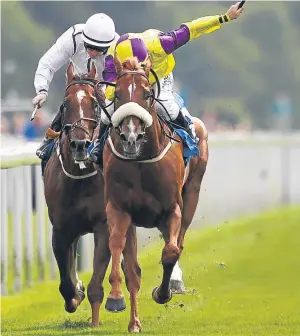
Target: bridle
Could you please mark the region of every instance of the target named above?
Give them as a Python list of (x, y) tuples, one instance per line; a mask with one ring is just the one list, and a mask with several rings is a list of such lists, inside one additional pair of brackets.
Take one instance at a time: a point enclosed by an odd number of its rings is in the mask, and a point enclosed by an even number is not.
[[(94, 104), (94, 118), (87, 118), (83, 117), (71, 124), (64, 123), (65, 112), (68, 107), (66, 104), (66, 98), (68, 90), (71, 86), (78, 84), (83, 85), (88, 85), (95, 89), (96, 81), (92, 79), (86, 79), (80, 78), (74, 80), (67, 85), (65, 92), (65, 97), (63, 102), (60, 108), (62, 117), (62, 131), (59, 136), (58, 142), (56, 146), (57, 158), (58, 156), (64, 174), (70, 178), (75, 180), (79, 180), (91, 177), (97, 175), (97, 170), (94, 169), (92, 172), (82, 175), (73, 175), (66, 171), (63, 163), (62, 148), (62, 135), (66, 134), (70, 147), (72, 139), (70, 134), (76, 129), (80, 129), (84, 131), (89, 137), (89, 141), (92, 141), (93, 136), (96, 128), (100, 120), (100, 108), (97, 99), (93, 96)], [(94, 127), (92, 133), (83, 125), (82, 121), (88, 121), (94, 123)], [(86, 168), (85, 162), (75, 162), (79, 164), (80, 169)]]
[[(94, 103), (94, 118), (88, 118), (84, 117), (79, 119), (73, 123), (72, 124), (68, 124), (64, 122), (64, 113), (67, 108), (66, 101), (66, 95), (63, 102), (61, 106), (62, 111), (62, 130), (61, 134), (64, 133), (67, 135), (69, 142), (71, 142), (70, 134), (76, 129), (80, 129), (84, 131), (89, 137), (90, 141), (93, 138), (94, 132), (100, 120), (100, 109), (99, 102), (95, 98), (93, 99)], [(77, 84), (84, 85), (88, 85), (95, 89), (96, 81), (92, 79), (76, 79), (68, 84), (65, 91), (67, 93), (68, 89), (72, 86)], [(83, 121), (88, 121), (94, 123), (94, 127), (92, 133), (83, 125)]]

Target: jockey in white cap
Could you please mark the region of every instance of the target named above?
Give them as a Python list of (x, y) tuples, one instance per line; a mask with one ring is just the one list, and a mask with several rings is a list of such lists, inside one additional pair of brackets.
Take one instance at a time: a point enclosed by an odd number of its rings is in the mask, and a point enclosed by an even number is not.
[[(80, 74), (87, 73), (90, 69), (91, 59), (96, 66), (97, 72), (97, 79), (102, 80), (102, 74), (104, 67), (104, 60), (108, 49), (119, 36), (116, 32), (114, 21), (107, 15), (102, 13), (98, 13), (91, 16), (85, 24), (77, 24), (71, 27), (58, 38), (56, 42), (42, 57), (39, 62), (34, 79), (34, 84), (37, 95), (32, 100), (34, 107), (41, 108), (46, 101), (48, 94), (49, 86), (52, 80), (54, 73), (60, 69), (66, 63), (72, 61), (74, 68), (74, 74)], [(36, 153), (39, 158), (46, 159), (47, 150), (46, 150), (52, 139), (48, 139), (46, 135), (43, 142)], [(61, 130), (61, 108), (59, 108), (57, 114), (51, 124), (50, 128), (57, 132)]]

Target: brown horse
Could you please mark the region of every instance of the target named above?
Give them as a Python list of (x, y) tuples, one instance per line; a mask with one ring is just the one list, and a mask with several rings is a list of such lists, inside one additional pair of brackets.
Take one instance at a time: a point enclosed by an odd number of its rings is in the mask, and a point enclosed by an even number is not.
[(141, 324), (138, 316), (137, 303), (138, 292), (140, 287), (141, 271), (137, 258), (136, 239), (136, 226), (148, 228), (157, 227), (161, 232), (165, 242), (162, 254), (163, 278), (159, 287), (154, 288), (152, 295), (155, 302), (163, 304), (171, 300), (170, 279), (173, 268), (182, 253), (185, 234), (193, 218), (197, 206), (201, 183), (205, 172), (208, 158), (207, 132), (203, 123), (198, 118), (193, 118), (194, 123), (199, 140), (200, 156), (193, 157), (185, 169), (183, 158), (183, 146), (181, 141), (173, 141), (172, 136), (179, 140), (176, 135), (171, 135), (166, 126), (160, 122), (156, 112), (149, 81), (150, 59), (143, 68), (136, 58), (129, 58), (122, 64), (115, 53), (115, 66), (118, 74), (115, 91), (115, 111), (111, 119), (113, 127), (104, 149), (104, 166), (105, 200), (106, 212), (110, 234), (109, 246), (112, 257), (112, 267), (109, 279), (112, 287), (106, 303), (106, 309), (114, 312), (123, 311), (126, 307), (121, 287), (120, 260), (122, 252), (124, 258), (122, 265), (123, 270), (127, 270), (125, 276), (127, 288), (130, 294), (131, 314), (128, 330), (132, 332), (141, 331)]
[(59, 269), (60, 275), (60, 292), (65, 301), (65, 310), (70, 313), (75, 312), (85, 296), (83, 283), (79, 280), (76, 270), (76, 253), (79, 237), (87, 233), (94, 233), (94, 253), (93, 274), (87, 289), (88, 298), (92, 308), (92, 326), (99, 326), (99, 309), (104, 297), (103, 281), (110, 258), (106, 217), (104, 209), (103, 176), (88, 160), (87, 149), (93, 138), (99, 119), (98, 104), (94, 96), (94, 92), (96, 69), (94, 65), (88, 75), (74, 76), (71, 62), (67, 71), (67, 84), (63, 106), (62, 132), (58, 136), (56, 150), (52, 154), (45, 168), (44, 177), (44, 188), (50, 221), (53, 226), (52, 246)]

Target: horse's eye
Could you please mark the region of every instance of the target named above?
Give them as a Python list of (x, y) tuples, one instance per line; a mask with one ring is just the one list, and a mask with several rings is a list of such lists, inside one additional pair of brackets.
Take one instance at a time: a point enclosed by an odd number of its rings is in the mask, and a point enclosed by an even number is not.
[(120, 98), (119, 93), (117, 92), (115, 92), (115, 100), (119, 100)]

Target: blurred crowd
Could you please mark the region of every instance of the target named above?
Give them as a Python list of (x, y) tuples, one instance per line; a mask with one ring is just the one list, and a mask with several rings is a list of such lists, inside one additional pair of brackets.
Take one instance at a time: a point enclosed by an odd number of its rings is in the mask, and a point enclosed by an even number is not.
[[(9, 109), (9, 111), (2, 107), (1, 110), (1, 137), (20, 139), (30, 141), (40, 141), (44, 136), (46, 130), (49, 126), (53, 117), (48, 110), (38, 110), (33, 121), (30, 121), (32, 111), (31, 106), (26, 108)], [(201, 110), (197, 114), (192, 110), (186, 105), (192, 115), (199, 117), (204, 123), (209, 133), (234, 132), (240, 132), (247, 133), (253, 131), (254, 128), (251, 121), (243, 120), (235, 117), (234, 114), (227, 113), (221, 109), (215, 108), (208, 108)], [(286, 93), (278, 93), (270, 103), (270, 111), (269, 122), (274, 130), (287, 131), (292, 129), (292, 116), (293, 112), (291, 99)], [(187, 93), (179, 90), (180, 93), (187, 103), (188, 101)]]
[(47, 115), (41, 110), (39, 110), (35, 117), (33, 121), (30, 121), (30, 114), (27, 113), (17, 112), (1, 113), (1, 136), (12, 137), (22, 139), (29, 141), (38, 141), (43, 138), (46, 130), (49, 126), (49, 119)]

